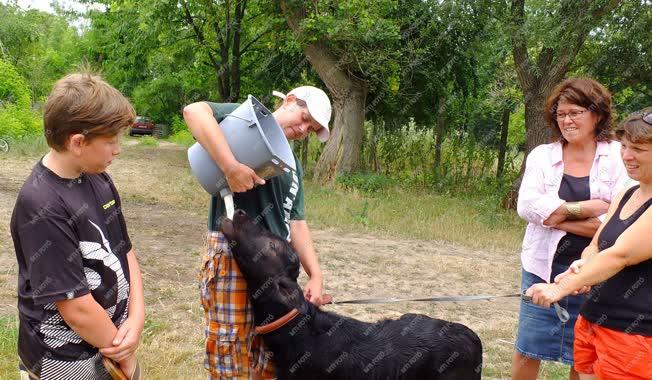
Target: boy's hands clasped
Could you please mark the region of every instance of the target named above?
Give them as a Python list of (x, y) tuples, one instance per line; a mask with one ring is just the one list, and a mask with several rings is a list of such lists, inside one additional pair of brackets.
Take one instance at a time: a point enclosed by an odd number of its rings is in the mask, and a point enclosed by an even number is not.
[(118, 362), (122, 370), (127, 374), (132, 373), (136, 363), (136, 358), (135, 353), (140, 342), (140, 337), (144, 327), (144, 322), (133, 318), (127, 318), (123, 324), (119, 328), (115, 336), (112, 341), (113, 346), (102, 348), (99, 350), (102, 355)]

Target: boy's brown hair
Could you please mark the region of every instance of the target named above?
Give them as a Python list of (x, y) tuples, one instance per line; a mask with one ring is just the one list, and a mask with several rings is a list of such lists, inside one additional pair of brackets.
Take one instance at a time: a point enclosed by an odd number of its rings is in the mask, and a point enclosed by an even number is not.
[(100, 76), (87, 73), (74, 73), (66, 76), (56, 82), (45, 105), (44, 114), (44, 130), (46, 139), (49, 146), (57, 151), (64, 151), (69, 136), (75, 134), (84, 134), (87, 142), (101, 136), (115, 136), (130, 126), (136, 116), (133, 108), (129, 102), (120, 92), (103, 80)]
[(616, 135), (619, 140), (625, 138), (629, 141), (636, 144), (641, 143), (641, 144), (652, 143), (652, 124), (646, 120), (652, 120), (649, 115), (652, 115), (652, 107), (648, 107), (631, 114), (620, 123), (616, 131)]
[(570, 78), (565, 80), (554, 88), (544, 105), (544, 116), (551, 131), (551, 136), (553, 141), (565, 141), (560, 131), (556, 117), (557, 108), (560, 102), (568, 103), (583, 107), (596, 114), (599, 118), (595, 131), (597, 141), (608, 141), (612, 139), (611, 127), (612, 123), (612, 102), (610, 92), (601, 84), (595, 80), (588, 78)]

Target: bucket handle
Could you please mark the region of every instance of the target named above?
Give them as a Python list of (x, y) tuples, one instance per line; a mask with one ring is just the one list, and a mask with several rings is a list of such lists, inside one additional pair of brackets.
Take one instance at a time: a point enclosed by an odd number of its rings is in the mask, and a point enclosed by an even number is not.
[(234, 212), (235, 210), (234, 209), (233, 194), (229, 188), (225, 188), (220, 190), (220, 195), (224, 201), (226, 211), (226, 215), (228, 219), (233, 219)]
[(228, 116), (234, 117), (238, 119), (242, 120), (248, 123), (249, 123), (249, 127), (251, 127), (255, 126), (255, 122), (254, 124), (253, 121), (233, 114), (228, 114), (224, 117), (230, 117)]

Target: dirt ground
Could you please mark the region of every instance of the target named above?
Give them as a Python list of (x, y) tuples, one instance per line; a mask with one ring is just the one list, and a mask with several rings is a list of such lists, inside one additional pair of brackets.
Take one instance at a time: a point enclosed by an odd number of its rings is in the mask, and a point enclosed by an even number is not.
[[(203, 312), (199, 303), (196, 279), (199, 257), (204, 238), (205, 214), (207, 198), (193, 181), (188, 171), (183, 149), (170, 143), (155, 148), (127, 147), (109, 170), (122, 196), (129, 232), (143, 271), (147, 313), (144, 341), (139, 351), (148, 379), (205, 379), (203, 367)], [(479, 251), (440, 242), (399, 239), (350, 233), (334, 229), (312, 230), (325, 278), (325, 290), (337, 300), (383, 297), (416, 297), (442, 295), (496, 295), (518, 292), (519, 260), (517, 252)], [(484, 348), (484, 378), (508, 378), (518, 311), (518, 302), (513, 297), (491, 301), (436, 303), (409, 302), (378, 305), (326, 306), (327, 310), (367, 321), (396, 317), (407, 312), (423, 314), (466, 324), (480, 335)], [(9, 230), (9, 220), (18, 190), (37, 157), (0, 156), (0, 317), (15, 317), (17, 313), (15, 291), (17, 268)], [(540, 378), (558, 378), (548, 374)], [(302, 273), (301, 282), (307, 280)]]

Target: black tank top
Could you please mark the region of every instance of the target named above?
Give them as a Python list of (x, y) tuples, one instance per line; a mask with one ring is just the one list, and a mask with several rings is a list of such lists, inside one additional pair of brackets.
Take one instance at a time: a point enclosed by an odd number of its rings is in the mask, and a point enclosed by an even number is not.
[[(582, 307), (580, 314), (589, 321), (611, 329), (637, 335), (652, 336), (652, 258), (638, 264), (626, 267), (614, 276), (603, 282), (594, 286), (587, 300)], [(601, 251), (614, 245), (618, 237), (644, 213), (652, 203), (652, 199), (647, 201), (629, 217), (623, 220), (619, 219), (621, 211), (639, 185), (629, 189), (624, 195), (617, 209), (604, 227), (599, 237), (599, 250)]]
[[(592, 239), (568, 232), (560, 240), (557, 247), (553, 261), (555, 263), (570, 266), (573, 261), (580, 259), (583, 251), (590, 243)], [(569, 202), (585, 201), (591, 199), (589, 176), (581, 177), (575, 177), (564, 173), (558, 193), (559, 198)]]

